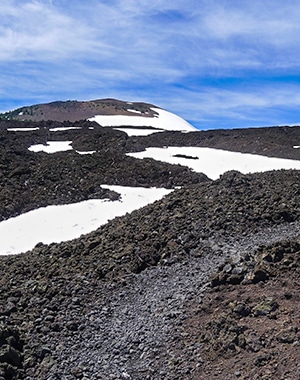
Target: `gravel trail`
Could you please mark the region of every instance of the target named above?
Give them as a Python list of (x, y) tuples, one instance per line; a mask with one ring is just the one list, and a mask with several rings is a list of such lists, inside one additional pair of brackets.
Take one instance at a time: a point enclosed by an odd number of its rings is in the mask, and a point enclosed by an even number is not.
[[(237, 260), (240, 254), (257, 249), (261, 245), (269, 245), (283, 240), (299, 238), (300, 234), (300, 223), (296, 222), (266, 229), (258, 233), (243, 237), (236, 241), (226, 242), (212, 240), (208, 242), (210, 249), (203, 257), (192, 257), (182, 262), (167, 266), (149, 268), (136, 275), (129, 275), (121, 288), (107, 283), (102, 290), (105, 295), (104, 299), (98, 300), (96, 296), (89, 300), (88, 313), (79, 317), (81, 330), (73, 335), (61, 340), (54, 355), (56, 361), (44, 378), (48, 380), (56, 379), (69, 380), (76, 378), (91, 379), (173, 379), (174, 362), (180, 360), (176, 355), (176, 340), (180, 338), (180, 327), (186, 316), (187, 304), (201, 303), (202, 296), (209, 282), (210, 276), (225, 259), (232, 258)], [(197, 348), (194, 354), (191, 350), (191, 361), (180, 367), (182, 378), (193, 370), (192, 366), (201, 365), (201, 358), (192, 356), (197, 356)]]

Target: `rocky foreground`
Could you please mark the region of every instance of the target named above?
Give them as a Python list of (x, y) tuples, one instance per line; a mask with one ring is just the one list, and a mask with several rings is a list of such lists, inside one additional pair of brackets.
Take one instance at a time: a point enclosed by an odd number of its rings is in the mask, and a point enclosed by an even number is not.
[[(57, 379), (229, 379), (300, 379), (300, 302), (299, 268), (300, 250), (300, 171), (277, 171), (250, 175), (230, 171), (214, 182), (183, 167), (157, 163), (149, 159), (142, 169), (141, 161), (130, 158), (124, 163), (125, 151), (135, 151), (145, 143), (145, 138), (129, 139), (122, 132), (110, 131), (72, 132), (73, 145), (80, 149), (93, 149), (98, 145), (98, 153), (94, 156), (82, 156), (57, 154), (50, 158), (45, 154), (34, 155), (26, 149), (30, 144), (40, 142), (45, 131), (38, 131), (26, 136), (2, 130), (0, 140), (1, 219), (6, 218), (48, 202), (59, 203), (106, 195), (100, 187), (101, 183), (141, 185), (182, 186), (163, 199), (123, 217), (117, 218), (92, 233), (72, 241), (47, 246), (39, 243), (32, 251), (17, 256), (1, 257), (0, 298), (0, 379), (52, 380)], [(275, 144), (266, 138), (264, 145), (257, 137), (257, 146), (266, 152), (275, 151)], [(168, 133), (165, 138), (176, 139), (177, 133)], [(214, 145), (223, 143), (213, 136)], [(60, 131), (55, 137), (60, 140), (64, 134)], [(89, 180), (79, 182), (82, 177)], [(204, 138), (197, 143), (203, 144)]]

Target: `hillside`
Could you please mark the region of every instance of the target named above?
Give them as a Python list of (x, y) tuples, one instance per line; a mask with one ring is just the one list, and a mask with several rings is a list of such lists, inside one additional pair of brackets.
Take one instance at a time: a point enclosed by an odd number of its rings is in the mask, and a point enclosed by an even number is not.
[(32, 105), (19, 108), (2, 114), (1, 119), (6, 120), (28, 120), (33, 121), (52, 120), (61, 122), (66, 121), (76, 121), (90, 118), (96, 115), (124, 115), (131, 116), (132, 114), (127, 108), (132, 108), (150, 117), (154, 115), (154, 112), (150, 108), (155, 106), (150, 104), (139, 102), (132, 103), (114, 99), (98, 99), (100, 100), (84, 101), (78, 101), (74, 100), (64, 101), (57, 101), (49, 103)]
[[(126, 133), (127, 128), (104, 127), (93, 121), (82, 120), (97, 115), (128, 116), (128, 102), (105, 100), (100, 102), (56, 102), (49, 105), (33, 106), (32, 119), (17, 120), (24, 108), (9, 114), (9, 120), (0, 121), (0, 222), (10, 221), (25, 212), (50, 205), (62, 205), (89, 200), (101, 199), (110, 202), (120, 201), (120, 194), (108, 188), (113, 185), (133, 187), (160, 188), (173, 190), (160, 200), (113, 219), (91, 232), (71, 240), (49, 244), (38, 243), (32, 250), (17, 255), (1, 255), (0, 332), (0, 380), (61, 379), (204, 379), (300, 379), (299, 284), (300, 224), (300, 171), (292, 169), (300, 162), (300, 127), (281, 127), (204, 131), (150, 131), (147, 125), (138, 127), (148, 131), (147, 135), (133, 135)], [(291, 169), (252, 173), (249, 166), (244, 174), (234, 170), (225, 172), (216, 180), (189, 167), (191, 161), (201, 163), (199, 157), (190, 154), (190, 147), (218, 149), (267, 157), (287, 159)], [(158, 157), (140, 159), (130, 156), (149, 148), (185, 147), (184, 154), (179, 154), (177, 165), (160, 161)], [(49, 147), (50, 142), (70, 142), (68, 150), (50, 154), (33, 149)], [(147, 118), (160, 117), (151, 113), (157, 106), (134, 103), (133, 107)], [(65, 119), (68, 108), (72, 117)]]

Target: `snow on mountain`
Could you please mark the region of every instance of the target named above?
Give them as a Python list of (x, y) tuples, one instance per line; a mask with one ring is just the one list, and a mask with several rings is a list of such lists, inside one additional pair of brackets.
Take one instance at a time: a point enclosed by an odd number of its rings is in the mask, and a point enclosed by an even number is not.
[[(150, 127), (158, 129), (156, 130), (147, 130), (149, 132), (147, 134), (158, 132), (160, 130), (177, 131), (190, 132), (198, 130), (189, 123), (180, 117), (172, 113), (162, 109), (156, 108), (150, 108), (159, 115), (153, 117), (136, 115), (131, 116), (125, 115), (97, 115), (89, 119), (90, 121), (94, 121), (101, 125), (101, 126), (108, 127), (133, 126), (138, 127)], [(133, 134), (133, 130), (129, 128), (129, 133)], [(135, 112), (137, 111), (128, 109), (127, 111)], [(127, 130), (122, 128), (125, 132)], [(138, 133), (137, 129), (135, 133)], [(145, 130), (144, 133), (145, 136)]]
[[(122, 197), (122, 201), (114, 201), (95, 199), (78, 203), (59, 206), (50, 206), (32, 211), (14, 218), (11, 218), (0, 223), (0, 236), (4, 236), (0, 245), (0, 255), (20, 253), (33, 248), (38, 242), (48, 243), (69, 240), (94, 230), (116, 216), (120, 216), (160, 199), (172, 190), (154, 188), (150, 189), (138, 187), (109, 186), (110, 189), (119, 192)], [(236, 170), (245, 173), (250, 173), (281, 169), (300, 169), (300, 160), (295, 160), (269, 157), (210, 148), (178, 146), (170, 146), (163, 148), (148, 147), (144, 152), (128, 153), (127, 155), (138, 159), (149, 158), (173, 164), (178, 164), (189, 167), (195, 171), (204, 173), (210, 178), (214, 180), (224, 173), (229, 170)], [(134, 104), (123, 102), (115, 114), (108, 114), (97, 115), (88, 119), (104, 127), (109, 127), (124, 131), (130, 136), (144, 136), (156, 132), (171, 131), (192, 132), (198, 130), (179, 116), (165, 110), (151, 106), (147, 108), (133, 109)], [(73, 150), (72, 141), (49, 141), (45, 144), (39, 144), (31, 145), (28, 149), (33, 152), (41, 152), (52, 153)], [(48, 130), (52, 132), (67, 131), (79, 128), (75, 127), (59, 126)], [(11, 128), (7, 129), (15, 132), (22, 131), (34, 131), (39, 128)], [(111, 105), (105, 103), (111, 113), (116, 109), (115, 100)], [(75, 150), (79, 154), (95, 154), (95, 150), (82, 151)], [(78, 107), (77, 103), (70, 102), (69, 106)], [(292, 147), (298, 149), (298, 145)]]
[[(5, 237), (1, 240), (0, 255), (15, 254), (32, 249), (38, 242), (49, 243), (69, 240), (78, 237), (82, 234), (90, 232), (114, 217), (120, 216), (160, 199), (172, 190), (154, 188), (150, 189), (138, 187), (105, 186), (121, 194), (122, 200), (113, 202), (106, 200), (92, 200), (61, 206), (50, 206), (32, 211), (0, 223), (0, 236)], [(167, 147), (165, 148), (147, 148), (145, 152), (129, 153), (127, 155), (141, 159), (149, 158), (174, 164), (179, 164), (187, 166), (198, 172), (202, 172), (212, 179), (216, 179), (222, 174), (229, 170), (237, 170), (243, 173), (249, 173), (280, 169), (300, 169), (300, 161), (267, 157), (258, 155), (233, 152), (209, 148), (193, 147)], [(50, 153), (72, 149), (70, 141), (58, 142), (49, 142), (49, 145), (31, 145), (30, 150), (35, 152), (42, 151)], [(81, 154), (85, 153), (94, 154), (90, 152), (77, 152)]]
[[(163, 148), (151, 147), (141, 152), (129, 153), (126, 155), (140, 159), (147, 158), (151, 158), (159, 161), (187, 166), (197, 172), (206, 174), (211, 179), (216, 180), (221, 175), (230, 170), (237, 170), (244, 174), (274, 170), (287, 169), (300, 169), (300, 160), (295, 160), (262, 156), (263, 155), (241, 153), (212, 148), (198, 147), (170, 147)], [(30, 146), (29, 150), (36, 152), (42, 151), (48, 153), (55, 153), (55, 152), (72, 150), (72, 141), (48, 141), (47, 145), (39, 144)], [(88, 152), (75, 151), (80, 154), (92, 154), (96, 151), (86, 151)]]

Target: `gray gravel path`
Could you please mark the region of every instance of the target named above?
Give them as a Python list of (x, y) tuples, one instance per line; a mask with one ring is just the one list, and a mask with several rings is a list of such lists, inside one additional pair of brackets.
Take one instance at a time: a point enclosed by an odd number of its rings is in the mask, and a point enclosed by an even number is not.
[(267, 245), (280, 241), (300, 236), (300, 223), (296, 222), (267, 229), (259, 233), (225, 242), (212, 240), (207, 242), (209, 248), (208, 253), (201, 257), (192, 257), (183, 262), (167, 266), (150, 268), (137, 275), (129, 275), (123, 288), (116, 288), (111, 284), (106, 284), (102, 291), (106, 294), (105, 301), (95, 299), (90, 303), (86, 314), (79, 317), (81, 328), (66, 339), (61, 336), (61, 342), (56, 351), (56, 364), (51, 367), (45, 379), (53, 379), (70, 380), (75, 378), (88, 379), (173, 379), (172, 372), (172, 366), (176, 355), (171, 347), (176, 347), (176, 335), (180, 334), (180, 326), (186, 317), (186, 306), (190, 303), (201, 302), (202, 295), (206, 288), (211, 274), (226, 258), (238, 258), (240, 254), (257, 248), (262, 245)]

